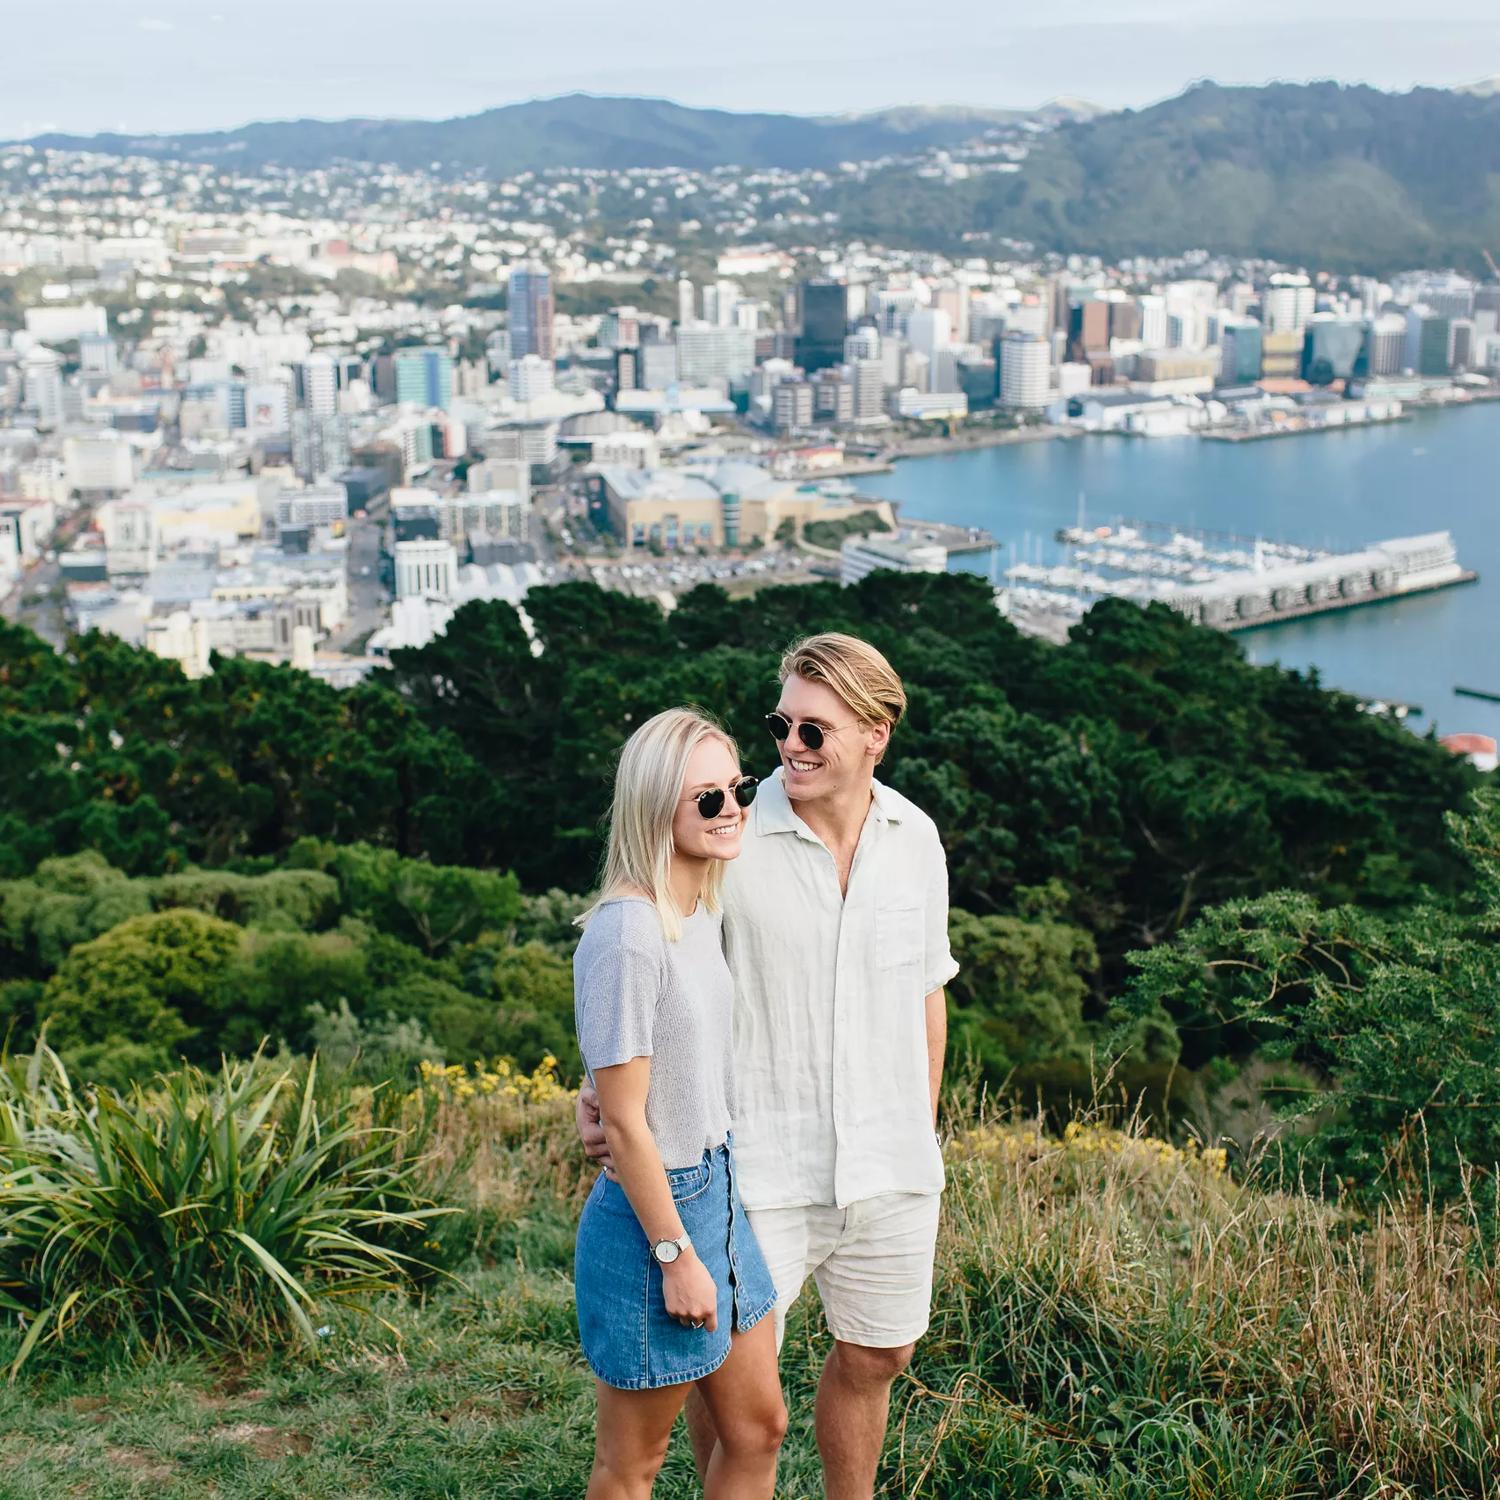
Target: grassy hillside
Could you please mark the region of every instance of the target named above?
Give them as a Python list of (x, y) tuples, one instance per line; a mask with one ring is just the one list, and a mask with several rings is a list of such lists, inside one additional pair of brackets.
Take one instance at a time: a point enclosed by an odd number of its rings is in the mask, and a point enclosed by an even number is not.
[[(1085, 1119), (1052, 1136), (1022, 1118), (984, 1116), (956, 1097), (946, 1120), (949, 1177), (932, 1330), (895, 1392), (880, 1493), (905, 1500), (1315, 1500), (1448, 1500), (1493, 1493), (1500, 1471), (1497, 1263), (1493, 1247), (1463, 1213), (1434, 1214), (1400, 1203), (1366, 1218), (1293, 1189), (1265, 1193), (1235, 1185), (1218, 1156)], [(386, 1296), (373, 1320), (333, 1314), (309, 1354), (292, 1345), (266, 1356), (69, 1340), (36, 1359), (21, 1384), (0, 1387), (0, 1494), (17, 1497), (291, 1500), (577, 1500), (591, 1460), (592, 1381), (577, 1348), (570, 1284), (573, 1222), (588, 1182), (572, 1132), (569, 1098), (468, 1095), (439, 1082), (438, 1156), (467, 1159), (452, 1196), (469, 1253), (424, 1295)], [(791, 1415), (779, 1494), (793, 1500), (820, 1494), (811, 1407), (826, 1338), (811, 1288), (790, 1325), (782, 1366)], [(678, 1500), (698, 1493), (680, 1428), (656, 1494)], [(17, 1335), (1, 1332), (0, 1360), (13, 1356)]]

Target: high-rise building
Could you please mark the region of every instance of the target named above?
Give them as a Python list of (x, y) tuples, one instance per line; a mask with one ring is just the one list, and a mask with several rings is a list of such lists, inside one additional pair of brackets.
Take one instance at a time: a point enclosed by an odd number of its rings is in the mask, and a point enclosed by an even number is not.
[(534, 262), (516, 268), (510, 273), (508, 301), (512, 359), (534, 354), (546, 360), (555, 360), (554, 323), (554, 304), (550, 271)]
[(871, 325), (863, 325), (853, 330), (844, 340), (844, 355), (846, 363), (862, 359), (878, 359), (880, 355), (881, 337), (878, 329)]
[(552, 393), (555, 387), (555, 370), (552, 362), (535, 355), (527, 355), (510, 361), (508, 372), (508, 386), (511, 399), (523, 403), (529, 403)]
[(879, 357), (855, 359), (852, 364), (854, 391), (854, 421), (858, 424), (874, 424), (884, 420), (884, 401), (885, 381), (883, 361)]
[(746, 381), (755, 363), (755, 336), (752, 331), (731, 326), (711, 326), (705, 323), (691, 323), (677, 329), (677, 378), (686, 386), (716, 386), (727, 391), (733, 385)]
[(825, 280), (810, 280), (802, 283), (798, 290), (798, 325), (797, 356), (799, 364), (809, 373), (840, 363), (843, 357), (843, 343), (847, 328), (847, 288), (843, 283)]
[(1354, 374), (1365, 345), (1366, 328), (1363, 322), (1340, 319), (1327, 314), (1315, 316), (1307, 325), (1302, 353), (1302, 377), (1314, 385), (1326, 385), (1336, 380), (1346, 380)]
[(1263, 320), (1267, 333), (1285, 333), (1301, 331), (1311, 319), (1316, 305), (1316, 294), (1306, 277), (1294, 275), (1273, 275), (1262, 297)]
[(999, 341), (1000, 359), (1000, 404), (1006, 408), (1020, 410), (1038, 410), (1046, 406), (1049, 392), (1050, 350), (1048, 343), (1024, 334), (1008, 334)]
[(1070, 361), (1086, 362), (1089, 355), (1108, 352), (1110, 339), (1111, 303), (1100, 300), (1091, 300), (1071, 307), (1069, 318), (1067, 355)]
[(294, 395), (297, 407), (320, 419), (333, 416), (337, 410), (337, 375), (334, 359), (327, 353), (315, 352), (292, 366)]
[(1466, 372), (1476, 365), (1475, 325), (1472, 318), (1453, 318), (1450, 326), (1449, 353), (1449, 367), (1453, 372)]
[(651, 390), (662, 390), (676, 384), (679, 378), (678, 355), (677, 344), (669, 340), (646, 340), (639, 346), (638, 380), (640, 388)]
[(348, 466), (351, 458), (347, 419), (340, 416), (315, 417), (310, 411), (300, 410), (291, 415), (291, 429), (293, 470), (304, 480), (311, 482)]
[(247, 385), (245, 401), (245, 427), (254, 434), (283, 433), (289, 431), (291, 406), (289, 386), (284, 382), (260, 382)]
[(1167, 310), (1164, 298), (1157, 294), (1145, 294), (1137, 298), (1141, 322), (1138, 336), (1146, 348), (1160, 348), (1166, 345), (1169, 331)]
[(56, 428), (64, 418), (63, 379), (59, 357), (52, 349), (39, 345), (27, 353), (22, 363), (23, 403), (36, 414), (37, 427), (47, 429)]
[(806, 429), (814, 423), (814, 393), (811, 383), (802, 379), (780, 381), (772, 390), (772, 415), (775, 428), (783, 433)]
[(855, 415), (855, 391), (852, 377), (846, 367), (832, 367), (818, 373), (813, 380), (813, 415), (815, 420), (841, 425), (852, 423)]
[(1440, 376), (1449, 373), (1451, 323), (1448, 318), (1436, 315), (1425, 304), (1408, 310), (1406, 317), (1406, 336), (1404, 354), (1404, 366), (1419, 375)]
[(447, 410), (451, 407), (453, 396), (453, 359), (443, 348), (399, 349), (394, 355), (396, 401)]
[(1222, 385), (1231, 387), (1257, 382), (1262, 376), (1262, 325), (1257, 321), (1246, 317), (1225, 322), (1220, 341), (1221, 359), (1219, 380)]
[(1404, 317), (1399, 314), (1381, 314), (1368, 325), (1363, 361), (1365, 373), (1373, 376), (1394, 375), (1401, 371), (1404, 364), (1406, 325)]
[(1109, 337), (1111, 341), (1117, 339), (1134, 341), (1142, 338), (1142, 313), (1139, 303), (1131, 298), (1109, 302)]
[(695, 317), (695, 290), (693, 282), (688, 277), (680, 277), (677, 283), (677, 321), (680, 325), (692, 322)]

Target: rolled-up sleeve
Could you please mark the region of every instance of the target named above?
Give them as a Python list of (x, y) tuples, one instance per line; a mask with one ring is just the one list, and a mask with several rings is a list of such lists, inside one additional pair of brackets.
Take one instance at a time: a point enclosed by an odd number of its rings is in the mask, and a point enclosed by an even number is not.
[(935, 832), (930, 842), (928, 877), (926, 883), (924, 966), (924, 993), (929, 994), (947, 985), (959, 973), (959, 967), (952, 955), (949, 938), (949, 922), (948, 879), (945, 854)]

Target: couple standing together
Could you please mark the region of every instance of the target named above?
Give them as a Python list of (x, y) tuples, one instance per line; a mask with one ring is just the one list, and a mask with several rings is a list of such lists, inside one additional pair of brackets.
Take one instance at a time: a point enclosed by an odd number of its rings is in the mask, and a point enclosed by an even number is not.
[(574, 959), (576, 1025), (588, 1079), (578, 1102), (585, 1147), (606, 1166), (583, 1207), (574, 1276), (582, 1346), (598, 1381), (597, 1437), (589, 1500), (636, 1500), (649, 1494), (684, 1404), (699, 1472), (712, 1500), (770, 1500), (786, 1415), (776, 1364), (787, 1312), (810, 1274), (816, 1279), (833, 1344), (818, 1387), (815, 1426), (829, 1500), (868, 1500), (873, 1491), (893, 1383), (927, 1328), (943, 1169), (935, 1124), (946, 1030), (944, 987), (957, 971), (948, 944), (946, 863), (933, 821), (873, 776), (907, 703), (900, 679), (875, 647), (831, 633), (796, 643), (782, 659), (780, 701), (767, 719), (782, 765), (761, 785), (741, 772), (734, 744), (713, 721), (687, 708), (660, 713), (633, 733), (618, 762), (602, 890)]

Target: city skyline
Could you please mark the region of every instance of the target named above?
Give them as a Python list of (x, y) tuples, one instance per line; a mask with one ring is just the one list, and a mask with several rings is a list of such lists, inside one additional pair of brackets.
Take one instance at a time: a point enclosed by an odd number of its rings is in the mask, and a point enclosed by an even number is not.
[[(781, 0), (762, 7), (753, 30), (731, 15), (696, 15), (691, 26), (644, 34), (628, 15), (594, 0), (575, 6), (563, 50), (551, 25), (538, 14), (499, 15), (473, 0), (451, 0), (423, 14), (435, 66), (412, 67), (409, 9), (391, 4), (301, 6), (270, 0), (252, 12), (189, 5), (183, 0), (144, 0), (140, 7), (84, 6), (90, 24), (60, 30), (40, 12), (15, 12), (3, 22), (10, 52), (29, 66), (12, 71), (0, 108), (0, 138), (15, 139), (51, 131), (159, 133), (228, 129), (266, 119), (359, 117), (441, 119), (568, 92), (667, 98), (692, 107), (814, 115), (863, 112), (904, 105), (1031, 108), (1061, 94), (1113, 108), (1147, 106), (1207, 76), (1230, 85), (1329, 78), (1399, 91), (1415, 86), (1460, 87), (1500, 73), (1500, 21), (1481, 0), (1454, 0), (1438, 15), (1416, 19), (1389, 0), (1371, 6), (1336, 0), (1310, 20), (1288, 0), (1273, 0), (1247, 22), (1230, 6), (1188, 6), (1184, 0), (1082, 0), (1065, 23), (995, 19), (976, 5), (954, 5), (916, 30), (907, 11), (886, 1), (811, 15)], [(205, 67), (205, 56), (233, 58), (233, 68)]]

